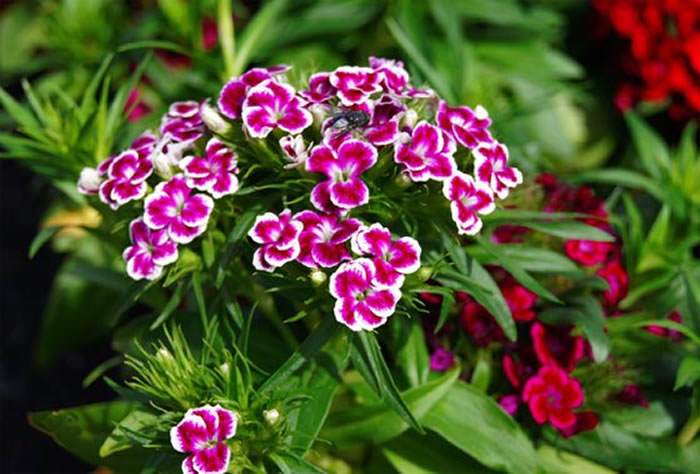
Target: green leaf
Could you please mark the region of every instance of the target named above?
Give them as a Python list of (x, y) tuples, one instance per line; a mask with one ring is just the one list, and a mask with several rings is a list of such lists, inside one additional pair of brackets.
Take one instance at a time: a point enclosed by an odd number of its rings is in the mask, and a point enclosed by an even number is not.
[(61, 229), (58, 227), (47, 227), (42, 229), (41, 229), (39, 233), (35, 236), (30, 245), (29, 252), (29, 258), (33, 259), (40, 249)]
[(335, 319), (327, 316), (311, 333), (303, 343), (300, 348), (289, 357), (285, 363), (281, 366), (262, 384), (258, 390), (260, 394), (267, 392), (280, 386), (296, 371), (315, 356), (331, 338), (340, 327)]
[(626, 431), (649, 438), (662, 438), (673, 434), (675, 427), (674, 419), (662, 402), (656, 401), (651, 401), (647, 407), (637, 406), (633, 406), (623, 407), (612, 410), (608, 410), (605, 415), (605, 420), (624, 427)]
[(656, 180), (661, 180), (668, 176), (671, 166), (671, 162), (669, 152), (664, 142), (651, 127), (647, 124), (634, 113), (630, 111), (625, 114), (625, 119), (630, 130), (637, 151), (642, 164), (648, 173)]
[(573, 183), (588, 183), (593, 182), (644, 190), (659, 200), (663, 200), (665, 196), (664, 189), (655, 181), (639, 173), (625, 169), (619, 168), (607, 168), (605, 169), (577, 172), (568, 179)]
[(685, 287), (687, 306), (688, 309), (687, 314), (687, 318), (689, 322), (689, 326), (696, 332), (700, 332), (700, 288), (698, 288), (698, 283), (689, 270), (683, 271), (683, 279)]
[(248, 24), (240, 38), (239, 45), (232, 70), (234, 76), (240, 75), (255, 56), (258, 44), (262, 43), (261, 39), (273, 29), (275, 23), (287, 6), (289, 0), (272, 0), (265, 3)]
[(369, 368), (379, 390), (378, 393), (387, 405), (396, 411), (399, 416), (414, 429), (420, 432), (423, 432), (422, 428), (403, 399), (389, 370), (376, 338), (375, 334), (362, 331), (357, 334), (353, 341), (356, 349), (368, 363)]
[(588, 240), (595, 241), (610, 242), (614, 242), (614, 236), (607, 232), (596, 227), (577, 221), (541, 221), (539, 222), (522, 222), (521, 225), (557, 237), (565, 239)]
[[(370, 442), (377, 444), (387, 441), (398, 436), (410, 428), (407, 422), (385, 404), (376, 405), (347, 409), (334, 414), (322, 429), (321, 436), (341, 445), (350, 445)], [(447, 392), (455, 384), (460, 371), (456, 369), (448, 372), (424, 385), (407, 390), (403, 393), (403, 397), (411, 411), (418, 420), (422, 419)]]
[(538, 463), (543, 474), (615, 474), (615, 472), (601, 465), (567, 451), (561, 450), (546, 444), (543, 444), (538, 447), (537, 452)]
[(118, 424), (100, 447), (99, 454), (102, 457), (107, 457), (115, 453), (134, 447), (134, 443), (130, 437), (131, 434), (136, 434), (153, 425), (158, 421), (158, 417), (148, 412), (138, 409), (134, 409), (124, 418)]
[[(499, 253), (505, 255), (508, 259), (517, 260), (518, 264), (526, 271), (536, 273), (581, 273), (581, 271), (573, 261), (561, 254), (551, 250), (533, 247), (517, 244), (499, 244), (497, 247)], [(466, 249), (468, 254), (478, 259), (481, 264), (493, 264), (497, 263), (497, 259), (490, 253), (477, 246), (471, 246)]]
[(412, 432), (407, 432), (382, 446), (382, 452), (397, 471), (402, 474), (422, 474), (435, 473), (486, 474), (495, 472), (478, 463), (463, 452), (443, 440), (437, 435), (432, 433), (422, 436)]
[(700, 378), (700, 359), (695, 356), (689, 355), (684, 357), (677, 371), (674, 390), (678, 390), (680, 388), (696, 384)]
[(407, 338), (402, 343), (397, 352), (396, 358), (397, 364), (402, 370), (411, 387), (423, 385), (427, 380), (430, 370), (430, 361), (424, 335), (419, 323), (407, 322), (408, 330)]
[(458, 381), (423, 419), (424, 425), (439, 434), (445, 439), (481, 463), (493, 469), (515, 473), (534, 473), (537, 469), (537, 462), (534, 449), (528, 438), (514, 419), (507, 414), (492, 398), (471, 386)]
[(301, 457), (288, 452), (271, 453), (270, 458), (280, 470), (281, 474), (322, 474), (325, 472), (306, 461)]

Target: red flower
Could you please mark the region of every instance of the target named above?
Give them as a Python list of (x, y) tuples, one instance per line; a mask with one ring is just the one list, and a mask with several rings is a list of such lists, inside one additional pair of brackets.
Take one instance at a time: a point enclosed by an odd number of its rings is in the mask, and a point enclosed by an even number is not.
[(564, 248), (567, 255), (572, 260), (585, 266), (592, 266), (604, 262), (615, 246), (609, 242), (605, 242), (585, 240), (569, 240), (565, 242)]
[[(646, 330), (650, 333), (660, 337), (668, 338), (674, 341), (679, 341), (683, 339), (683, 334), (677, 330), (655, 325), (646, 326)], [(679, 323), (682, 323), (682, 317), (678, 311), (672, 311), (667, 318), (668, 320)]]
[(569, 372), (573, 371), (577, 362), (583, 358), (585, 354), (585, 342), (582, 337), (570, 335), (572, 327), (568, 326), (547, 326), (539, 322), (535, 322), (531, 328), (531, 336), (535, 353), (539, 362), (543, 365), (555, 365)]
[(627, 273), (619, 260), (612, 260), (595, 273), (602, 278), (608, 283), (609, 287), (603, 294), (603, 300), (608, 310), (614, 309), (621, 300), (627, 295), (629, 283), (629, 277)]
[(146, 102), (141, 99), (141, 94), (138, 88), (133, 88), (130, 92), (127, 98), (124, 108), (125, 113), (127, 113), (127, 121), (132, 123), (138, 121), (145, 116), (152, 112), (152, 108)]
[(535, 313), (533, 310), (538, 298), (536, 294), (519, 284), (511, 277), (507, 277), (501, 284), (500, 289), (511, 311), (513, 317), (516, 321), (525, 322), (535, 319)]
[(535, 374), (539, 366), (539, 362), (532, 348), (532, 344), (525, 344), (521, 342), (516, 345), (516, 350), (508, 353), (504, 354), (502, 362), (503, 371), (509, 381), (514, 388), (519, 390), (524, 386), (525, 382)]
[(578, 380), (570, 376), (563, 370), (555, 366), (545, 366), (540, 369), (536, 375), (528, 380), (523, 391), (523, 400), (527, 403), (533, 417), (538, 424), (548, 422), (556, 428), (561, 429), (570, 428), (575, 425), (577, 418), (573, 411), (583, 403), (584, 397), (583, 391)]
[(576, 414), (576, 419), (573, 425), (566, 428), (559, 429), (560, 434), (564, 437), (567, 438), (571, 437), (582, 432), (593, 430), (599, 425), (599, 417), (594, 411), (584, 411)]
[(633, 405), (637, 405), (646, 408), (650, 407), (648, 401), (644, 395), (639, 387), (635, 384), (628, 384), (617, 394), (613, 398), (617, 401), (624, 404)]
[(217, 46), (218, 42), (218, 26), (215, 18), (209, 16), (202, 19), (201, 26), (202, 31), (201, 34), (202, 46), (205, 51), (209, 51), (213, 49)]
[(462, 309), (460, 321), (463, 328), (471, 338), (475, 344), (481, 347), (485, 347), (494, 342), (501, 341), (505, 338), (502, 330), (493, 317), (486, 309), (471, 298), (467, 296)]

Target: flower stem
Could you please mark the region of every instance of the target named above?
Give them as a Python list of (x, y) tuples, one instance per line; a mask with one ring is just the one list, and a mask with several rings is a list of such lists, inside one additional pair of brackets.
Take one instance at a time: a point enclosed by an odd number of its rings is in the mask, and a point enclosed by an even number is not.
[(680, 432), (678, 436), (678, 444), (683, 447), (688, 445), (695, 437), (700, 429), (700, 412), (690, 417)]
[(217, 20), (219, 41), (221, 45), (222, 53), (225, 66), (225, 71), (226, 77), (224, 78), (227, 82), (234, 74), (235, 50), (235, 34), (231, 6), (231, 0), (219, 0), (218, 5), (218, 18)]

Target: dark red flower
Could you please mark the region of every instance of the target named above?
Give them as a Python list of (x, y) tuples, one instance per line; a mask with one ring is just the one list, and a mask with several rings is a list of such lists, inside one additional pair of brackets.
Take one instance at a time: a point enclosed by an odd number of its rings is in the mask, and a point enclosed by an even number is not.
[(504, 335), (502, 330), (494, 318), (486, 309), (471, 298), (467, 296), (462, 308), (460, 320), (462, 327), (472, 339), (476, 345), (483, 347), (487, 346), (491, 343), (504, 340)]
[(454, 354), (439, 345), (430, 357), (430, 370), (437, 372), (444, 372), (448, 370), (454, 366), (455, 362)]
[(525, 322), (535, 319), (535, 313), (533, 309), (538, 299), (537, 295), (518, 283), (512, 277), (508, 277), (499, 285), (504, 298), (510, 309), (513, 317), (516, 321)]
[(127, 98), (124, 108), (125, 113), (127, 113), (127, 121), (132, 123), (138, 121), (145, 116), (152, 112), (152, 107), (147, 104), (141, 97), (140, 89), (134, 87), (130, 92)]
[[(683, 339), (683, 334), (677, 330), (664, 327), (656, 325), (651, 325), (646, 327), (647, 331), (657, 336), (662, 337), (668, 338), (674, 341), (679, 341)], [(678, 323), (682, 323), (683, 321), (681, 314), (677, 311), (674, 311), (668, 315), (667, 319), (674, 322)]]
[(567, 255), (572, 260), (585, 266), (593, 266), (602, 263), (607, 260), (608, 256), (614, 248), (614, 244), (607, 242), (584, 240), (569, 240), (565, 242), (564, 248)]
[(213, 49), (217, 46), (218, 42), (218, 26), (215, 18), (207, 16), (207, 17), (203, 18), (201, 25), (202, 30), (201, 34), (202, 46), (205, 51), (209, 51)]
[(522, 341), (515, 345), (515, 350), (509, 351), (504, 354), (502, 361), (502, 369), (508, 380), (515, 389), (520, 390), (528, 379), (532, 377), (537, 371), (539, 366), (539, 362), (530, 343), (523, 343)]
[(595, 273), (607, 282), (609, 287), (603, 294), (603, 300), (607, 309), (610, 310), (614, 309), (623, 298), (627, 295), (629, 284), (629, 276), (619, 260), (616, 259), (609, 262)]
[(523, 400), (527, 403), (533, 417), (538, 424), (548, 422), (556, 428), (561, 429), (569, 428), (575, 425), (577, 418), (573, 411), (583, 403), (584, 393), (578, 380), (570, 376), (563, 370), (555, 366), (551, 365), (540, 368), (539, 372), (527, 381), (523, 391)]
[(527, 227), (515, 225), (502, 225), (493, 230), (492, 239), (495, 243), (503, 244), (512, 243), (522, 243), (524, 240), (524, 236), (530, 231)]
[(539, 322), (535, 322), (531, 328), (531, 338), (535, 353), (539, 362), (543, 365), (555, 365), (569, 372), (573, 371), (578, 361), (584, 357), (585, 353), (585, 341), (581, 336), (571, 336), (572, 326), (549, 326)]
[(573, 425), (566, 428), (560, 428), (559, 431), (563, 437), (568, 438), (585, 431), (589, 431), (595, 429), (599, 423), (599, 417), (594, 411), (584, 411), (576, 414), (576, 419)]
[(639, 387), (635, 384), (628, 384), (618, 393), (613, 397), (618, 402), (630, 405), (636, 405), (646, 408), (650, 407), (648, 401), (644, 395)]

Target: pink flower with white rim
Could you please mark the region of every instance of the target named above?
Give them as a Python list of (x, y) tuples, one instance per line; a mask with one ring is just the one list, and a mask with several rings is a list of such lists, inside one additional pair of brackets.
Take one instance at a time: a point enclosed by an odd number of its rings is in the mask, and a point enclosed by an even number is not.
[(170, 105), (168, 112), (168, 116), (176, 118), (190, 119), (195, 117), (199, 115), (200, 108), (200, 104), (195, 101), (182, 101), (178, 102), (175, 102)]
[(492, 193), (489, 187), (480, 182), (476, 182), (471, 176), (458, 171), (449, 179), (443, 182), (443, 193), (446, 198), (451, 201), (451, 211), (453, 219), (457, 225), (459, 234), (474, 235), (481, 230), (482, 224), (479, 214), (483, 215), (491, 213), (495, 209), (495, 205)]
[(231, 79), (221, 90), (218, 100), (218, 107), (221, 113), (228, 118), (236, 120), (241, 117), (243, 103), (250, 88), (251, 88), (266, 80), (271, 79), (276, 75), (286, 72), (290, 68), (287, 66), (275, 66), (270, 68), (255, 68), (251, 69), (239, 77)]
[[(325, 142), (335, 148), (343, 142), (356, 136), (362, 137), (375, 146), (382, 146), (394, 143), (399, 138), (399, 125), (406, 108), (398, 99), (386, 94), (376, 101), (368, 101), (354, 106), (330, 117), (324, 121), (322, 128)], [(352, 127), (347, 128), (348, 114), (353, 114), (352, 120), (359, 123), (352, 124)]]
[(274, 128), (279, 128), (291, 134), (299, 134), (313, 123), (313, 115), (302, 106), (300, 98), (296, 96), (295, 91), (291, 86), (279, 83), (273, 80), (266, 80), (249, 90), (243, 105), (242, 118), (247, 131), (253, 138), (265, 138)]
[(307, 101), (312, 104), (318, 104), (325, 103), (337, 95), (337, 89), (330, 83), (330, 77), (331, 73), (327, 72), (321, 72), (312, 75), (309, 79), (308, 88), (305, 90), (300, 91), (300, 95)]
[(322, 214), (307, 210), (296, 214), (293, 218), (303, 224), (303, 229), (299, 237), (300, 251), (297, 261), (310, 268), (324, 267), (328, 268), (333, 267), (346, 260), (350, 260), (351, 256), (345, 244), (361, 226), (361, 222), (354, 218), (340, 219), (336, 215)]
[(312, 144), (306, 145), (302, 135), (287, 135), (279, 139), (279, 144), (283, 152), (290, 162), (289, 164), (285, 165), (285, 169), (293, 169), (304, 165), (309, 155)]
[(337, 95), (340, 99), (343, 105), (350, 106), (362, 103), (369, 99), (371, 95), (382, 90), (380, 82), (383, 76), (381, 76), (371, 68), (354, 66), (341, 66), (331, 73), (329, 81), (337, 90)]
[(170, 439), (172, 447), (178, 452), (189, 454), (182, 464), (182, 474), (222, 474), (228, 470), (231, 456), (231, 451), (226, 441), (235, 436), (238, 421), (236, 413), (217, 405), (213, 406), (205, 405), (198, 408), (188, 410), (180, 422), (170, 430)]
[(401, 295), (401, 291), (397, 287), (383, 288), (379, 287), (374, 283), (376, 271), (373, 261), (364, 257), (350, 262), (343, 263), (331, 276), (329, 287), (331, 295), (335, 297), (334, 314), (337, 321), (345, 325), (354, 331), (371, 330), (383, 325), (394, 312)]
[(175, 262), (178, 257), (177, 244), (172, 241), (165, 230), (152, 230), (145, 223), (141, 217), (130, 222), (129, 232), (132, 245), (126, 248), (122, 255), (126, 263), (127, 274), (134, 280), (148, 279), (155, 280), (161, 275), (163, 267)]
[(412, 182), (422, 182), (430, 179), (439, 180), (445, 180), (449, 178), (456, 172), (457, 168), (453, 155), (456, 150), (456, 145), (454, 141), (449, 135), (439, 128), (422, 120), (413, 130), (410, 141), (406, 143), (397, 143), (394, 158), (396, 162), (404, 165)]
[(100, 199), (114, 209), (118, 208), (122, 205), (130, 201), (141, 199), (146, 193), (148, 186), (146, 182), (147, 178), (152, 174), (153, 168), (150, 161), (140, 158), (137, 152), (133, 150), (127, 150), (116, 157), (109, 162), (109, 168), (107, 174), (108, 179), (103, 182), (99, 188), (99, 193)]
[(371, 256), (375, 269), (375, 273), (373, 283), (379, 287), (386, 288), (393, 287), (400, 288), (403, 284), (405, 275), (416, 272), (420, 267), (421, 248), (419, 243), (411, 237), (404, 237), (394, 240), (390, 231), (379, 223), (375, 223), (368, 227), (364, 227), (354, 234), (351, 243), (353, 251), (359, 255)]
[(370, 56), (369, 61), (370, 67), (379, 73), (381, 84), (385, 91), (396, 94), (401, 94), (407, 87), (409, 83), (409, 75), (401, 61)]
[(446, 102), (441, 101), (436, 115), (436, 121), (439, 127), (452, 136), (463, 146), (472, 149), (483, 143), (491, 143), (493, 139), (488, 129), (491, 124), (491, 121), (485, 108), (479, 105), (473, 110), (467, 106), (449, 107)]
[(509, 188), (514, 188), (521, 183), (523, 179), (521, 173), (517, 168), (508, 166), (509, 154), (506, 146), (497, 142), (494, 142), (489, 144), (483, 143), (478, 146), (473, 151), (475, 159), (474, 164), (474, 174), (477, 180), (487, 184), (496, 195), (501, 199), (507, 198), (509, 192)]
[(193, 194), (192, 189), (187, 183), (183, 175), (177, 174), (168, 181), (159, 183), (152, 194), (146, 197), (144, 205), (144, 221), (152, 229), (156, 230), (165, 229), (172, 240), (181, 244), (187, 244), (205, 231), (214, 205), (213, 199), (205, 194)]
[(254, 242), (262, 246), (255, 251), (253, 265), (257, 270), (271, 272), (298, 257), (300, 252), (299, 236), (303, 228), (303, 224), (294, 218), (290, 210), (286, 209), (278, 215), (268, 212), (258, 216), (248, 235)]
[(238, 171), (237, 164), (237, 158), (234, 152), (217, 138), (213, 138), (207, 143), (204, 156), (192, 156), (184, 158), (179, 164), (187, 180), (188, 185), (202, 191), (207, 191), (216, 199), (235, 193), (238, 189), (239, 183), (236, 175)]
[(149, 158), (155, 149), (158, 142), (158, 138), (151, 131), (146, 131), (140, 135), (131, 143), (130, 148), (134, 150), (138, 153), (139, 157), (143, 159)]
[(366, 184), (360, 179), (361, 175), (375, 164), (377, 160), (377, 149), (370, 144), (362, 141), (352, 139), (344, 142), (336, 149), (326, 145), (319, 145), (314, 147), (306, 164), (307, 171), (324, 174), (328, 179), (314, 187), (311, 194), (312, 203), (320, 210), (337, 209), (347, 210), (369, 203), (369, 191)]

